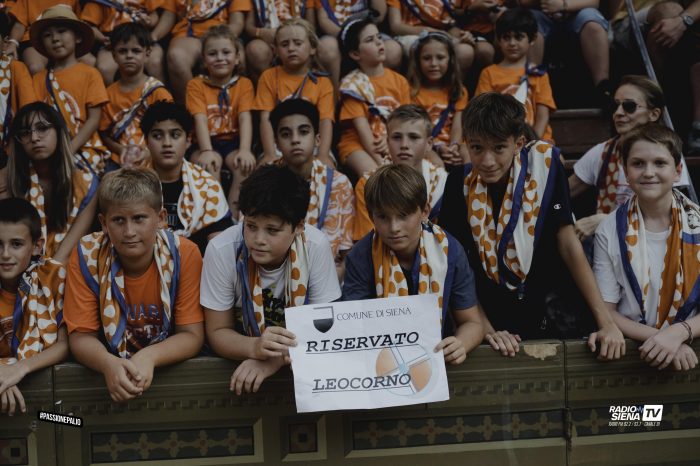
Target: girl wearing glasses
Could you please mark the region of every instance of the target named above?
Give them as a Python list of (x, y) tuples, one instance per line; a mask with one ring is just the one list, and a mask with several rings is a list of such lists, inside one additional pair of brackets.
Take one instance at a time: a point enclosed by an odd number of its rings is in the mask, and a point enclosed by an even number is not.
[[(613, 121), (617, 135), (612, 138), (593, 147), (574, 165), (574, 173), (569, 178), (570, 195), (573, 199), (586, 191), (590, 185), (596, 187), (596, 214), (579, 219), (574, 226), (579, 239), (583, 240), (593, 235), (597, 227), (605, 216), (627, 201), (633, 194), (626, 179), (620, 154), (620, 138), (635, 128), (651, 123), (659, 121), (663, 113), (665, 102), (663, 92), (657, 84), (645, 77), (636, 75), (623, 76), (614, 96)], [(677, 185), (689, 185), (687, 169), (683, 165), (683, 171), (680, 181)]]
[(10, 131), (11, 145), (7, 173), (8, 190), (10, 197), (24, 198), (30, 201), (41, 215), (42, 235), (45, 239), (44, 255), (51, 257), (66, 265), (70, 254), (82, 236), (88, 233), (94, 217), (96, 206), (96, 192), (98, 179), (84, 159), (77, 162), (70, 150), (70, 137), (61, 116), (46, 103), (38, 102), (23, 106), (14, 118)]

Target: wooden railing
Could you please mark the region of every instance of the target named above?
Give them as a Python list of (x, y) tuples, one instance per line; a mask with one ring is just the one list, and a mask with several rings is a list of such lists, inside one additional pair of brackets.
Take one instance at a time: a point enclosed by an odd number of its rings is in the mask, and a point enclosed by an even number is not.
[[(637, 345), (628, 341), (627, 357), (613, 363), (598, 362), (581, 341), (535, 341), (525, 343), (516, 358), (504, 358), (486, 346), (475, 349), (461, 366), (448, 368), (450, 400), (446, 402), (378, 410), (296, 414), (291, 374), (286, 370), (266, 381), (257, 394), (237, 396), (228, 392), (228, 382), (236, 364), (217, 358), (197, 358), (175, 366), (157, 370), (151, 388), (142, 396), (124, 405), (111, 402), (101, 375), (70, 362), (29, 376), (20, 386), (28, 405), (28, 414), (0, 417), (0, 464), (44, 465), (135, 464), (146, 461), (150, 465), (307, 464), (390, 465), (579, 465), (700, 464), (700, 368), (686, 373), (652, 369), (639, 360)], [(663, 419), (659, 427), (609, 427), (611, 405), (638, 405), (664, 404)], [(81, 428), (52, 424), (36, 419), (39, 410), (76, 415), (84, 420)]]

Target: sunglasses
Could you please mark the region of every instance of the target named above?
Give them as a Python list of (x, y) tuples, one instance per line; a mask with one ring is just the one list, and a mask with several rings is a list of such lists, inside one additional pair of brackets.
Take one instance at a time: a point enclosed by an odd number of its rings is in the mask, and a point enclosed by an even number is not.
[(628, 114), (634, 114), (638, 108), (648, 108), (638, 104), (632, 100), (625, 100), (619, 101), (615, 100), (613, 103), (613, 111), (617, 110), (619, 107), (621, 105), (624, 112)]

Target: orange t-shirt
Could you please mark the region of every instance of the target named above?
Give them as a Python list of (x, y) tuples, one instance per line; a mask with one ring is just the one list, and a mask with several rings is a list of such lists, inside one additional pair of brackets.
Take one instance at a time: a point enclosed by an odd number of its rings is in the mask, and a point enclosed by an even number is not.
[(239, 77), (238, 81), (228, 89), (230, 108), (226, 113), (219, 108), (218, 97), (220, 89), (206, 84), (204, 77), (196, 77), (188, 82), (186, 93), (186, 105), (189, 112), (194, 115), (199, 114), (206, 114), (208, 119), (209, 133), (212, 138), (232, 139), (239, 134), (238, 114), (252, 111), (254, 91), (252, 83), (247, 77)]
[[(227, 24), (229, 20), (230, 15), (236, 12), (243, 12), (248, 11), (253, 7), (248, 7), (249, 0), (234, 0), (226, 7), (225, 7), (218, 13), (211, 18), (201, 21), (196, 21), (191, 23), (192, 33), (192, 37), (199, 37), (212, 27), (221, 24)], [(176, 38), (188, 36), (189, 23), (186, 17), (188, 4), (195, 0), (165, 0), (161, 7), (168, 11), (174, 12), (180, 20), (175, 25), (172, 30), (172, 37)]]
[[(129, 23), (133, 21), (128, 12), (121, 12), (114, 8), (88, 1), (85, 5), (80, 17), (81, 19), (94, 25), (101, 31), (105, 33), (111, 32), (115, 27), (125, 23)], [(165, 0), (126, 0), (125, 3), (127, 7), (134, 11), (142, 11), (150, 13), (162, 7)]]
[(11, 346), (13, 326), (13, 314), (16, 297), (15, 293), (12, 293), (2, 289), (0, 289), (0, 358), (12, 357), (11, 350)]
[[(339, 156), (343, 162), (353, 151), (364, 150), (352, 120), (362, 117), (369, 118), (369, 106), (362, 101), (346, 96), (341, 99), (340, 121), (343, 127), (338, 148)], [(392, 111), (401, 105), (410, 103), (410, 87), (405, 78), (392, 70), (385, 68), (382, 75), (369, 77), (375, 91), (375, 103), (390, 108)], [(382, 124), (377, 136), (386, 135), (386, 126)]]
[[(440, 28), (446, 28), (448, 24), (454, 21), (449, 12), (445, 7), (443, 0), (422, 0), (424, 12), (430, 15), (433, 20), (429, 24), (417, 16), (400, 0), (386, 0), (387, 7), (401, 10), (401, 21), (405, 24), (413, 26), (430, 26)], [(461, 7), (462, 1), (458, 0), (450, 0), (451, 7), (453, 11)]]
[[(491, 13), (486, 11), (470, 11), (469, 14), (464, 16), (464, 21), (461, 26), (461, 29), (482, 35), (486, 35), (490, 33), (495, 29), (495, 25), (491, 18)], [(471, 0), (467, 0), (463, 3), (465, 9), (471, 4)], [(505, 0), (496, 0), (496, 4), (499, 6), (503, 6)]]
[[(163, 320), (162, 310), (163, 304), (160, 295), (160, 280), (156, 264), (154, 260), (145, 273), (138, 277), (124, 276), (125, 299), (127, 307), (126, 314), (127, 330), (142, 347), (147, 345), (149, 335), (159, 333)], [(67, 269), (64, 309), (64, 318), (70, 334), (75, 331), (84, 332), (102, 332), (101, 311), (98, 299), (89, 288), (82, 275), (76, 247), (72, 252)], [(172, 323), (177, 326), (203, 322), (204, 316), (199, 300), (202, 259), (197, 246), (192, 242), (184, 238), (180, 238), (180, 274), (177, 286), (178, 291), (174, 308), (172, 312)], [(129, 351), (138, 350), (138, 347), (127, 345)]]
[[(487, 67), (481, 72), (476, 90), (474, 95), (479, 95), (483, 93), (492, 91), (514, 95), (519, 86), (520, 80), (525, 71), (524, 67), (520, 68), (512, 67), (505, 67), (498, 64), (494, 64)], [(529, 82), (527, 100), (525, 104), (526, 112), (526, 121), (530, 126), (534, 125), (537, 105), (544, 105), (552, 110), (556, 110), (556, 105), (554, 101), (548, 75), (546, 72), (543, 76), (529, 76), (528, 80)], [(541, 139), (552, 141), (552, 130), (550, 125), (548, 124)]]
[(29, 27), (36, 21), (43, 11), (51, 7), (61, 4), (69, 6), (77, 15), (80, 11), (80, 7), (79, 0), (18, 0), (13, 4), (8, 4), (9, 10), (9, 14), (15, 17), (18, 22), (27, 28), (20, 41), (27, 41), (30, 39), (29, 34)]
[[(102, 107), (102, 113), (99, 128), (100, 131), (107, 131), (113, 124), (116, 125), (133, 104), (141, 99), (143, 87), (137, 88), (127, 92), (122, 90), (119, 82), (115, 82), (106, 89), (109, 100), (107, 104)], [(144, 136), (140, 128), (140, 122), (147, 108), (154, 103), (163, 100), (170, 102), (174, 101), (172, 96), (165, 87), (159, 87), (152, 92), (146, 99), (146, 105), (141, 105), (132, 121), (116, 142), (123, 145), (144, 145)], [(119, 154), (111, 154), (114, 156), (119, 158)]]
[[(446, 109), (449, 103), (449, 89), (445, 88), (436, 90), (421, 87), (413, 102), (422, 107), (426, 110), (430, 117), (433, 127), (439, 122), (441, 113)], [(452, 123), (455, 112), (461, 112), (466, 108), (468, 101), (468, 91), (463, 86), (462, 91), (462, 97), (455, 103), (455, 111), (449, 115), (438, 136), (434, 143), (441, 142), (447, 144), (451, 144), (451, 135)]]
[[(264, 71), (259, 80), (253, 110), (272, 111), (278, 103), (285, 100), (294, 94), (305, 80), (305, 75), (290, 75), (279, 65)], [(304, 84), (301, 97), (315, 105), (318, 109), (321, 120), (326, 119), (335, 120), (335, 106), (332, 83), (328, 77), (322, 76), (317, 78), (316, 84), (309, 77)]]
[[(369, 2), (365, 0), (355, 0), (351, 2), (351, 5), (345, 5), (345, 1), (341, 6), (337, 0), (325, 0), (333, 12), (333, 16), (327, 15), (332, 19), (334, 16), (337, 24), (341, 25), (352, 16), (365, 11)], [(318, 11), (324, 8), (321, 0), (314, 0), (314, 8)]]
[[(279, 21), (282, 22), (288, 19), (295, 17), (294, 12), (297, 3), (299, 3), (304, 0), (265, 0), (268, 1), (274, 1), (276, 11)], [(256, 7), (251, 0), (233, 0), (241, 2), (238, 11), (255, 11), (256, 17), (256, 26), (261, 27), (267, 27), (266, 25), (260, 24)], [(314, 0), (306, 0), (306, 11), (315, 7), (314, 4)]]
[[(81, 63), (77, 63), (69, 67), (55, 72), (55, 77), (70, 106), (72, 114), (80, 127), (85, 123), (87, 116), (87, 109), (100, 106), (109, 101), (102, 77), (96, 68)], [(38, 100), (54, 105), (46, 86), (47, 70), (42, 70), (33, 77), (34, 89)]]

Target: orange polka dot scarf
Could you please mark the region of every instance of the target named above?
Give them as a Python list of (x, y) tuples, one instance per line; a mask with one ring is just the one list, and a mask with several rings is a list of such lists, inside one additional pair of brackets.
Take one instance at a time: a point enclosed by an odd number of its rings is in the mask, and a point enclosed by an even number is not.
[(12, 57), (4, 54), (0, 56), (0, 126), (0, 134), (2, 134), (2, 146), (5, 147), (8, 143), (8, 135), (12, 118), (11, 92), (12, 78), (11, 67)]
[(183, 189), (180, 195), (177, 208), (178, 216), (185, 229), (174, 232), (179, 235), (188, 237), (200, 230), (230, 215), (229, 206), (220, 183), (213, 178), (205, 169), (187, 161), (183, 161), (182, 172)]
[(456, 14), (454, 10), (455, 6), (451, 0), (402, 0), (401, 3), (403, 6), (407, 7), (410, 12), (425, 25), (442, 29), (446, 29), (455, 24), (456, 18)]
[[(448, 270), (448, 243), (447, 234), (438, 226), (427, 222), (422, 225), (421, 234), (412, 272), (413, 282), (416, 286), (419, 295), (428, 293), (437, 294), (439, 306), (443, 311), (443, 323), (447, 303), (443, 302)], [(408, 296), (410, 292), (406, 278), (395, 253), (383, 243), (379, 235), (374, 232), (372, 242), (372, 258), (376, 291), (376, 296), (380, 298), (400, 296)]]
[[(118, 121), (114, 122), (108, 130), (113, 140), (117, 141), (121, 144), (126, 145), (134, 144), (139, 145), (144, 145), (144, 136), (138, 126), (141, 117), (148, 107), (147, 100), (149, 96), (159, 88), (164, 88), (164, 84), (156, 78), (148, 77), (142, 89), (140, 98), (132, 104), (128, 110), (122, 114)], [(138, 139), (134, 140), (128, 135), (139, 135)]]
[(679, 191), (674, 189), (671, 211), (671, 228), (667, 241), (657, 310), (649, 309), (648, 298), (650, 274), (643, 215), (640, 208), (637, 196), (633, 196), (630, 200), (616, 210), (616, 224), (623, 268), (640, 307), (640, 322), (646, 324), (646, 316), (657, 313), (657, 328), (662, 328), (675, 322), (684, 321), (696, 308), (700, 299), (700, 208)]
[(597, 196), (597, 213), (609, 213), (613, 211), (617, 208), (616, 200), (618, 185), (619, 174), (623, 171), (622, 163), (622, 159), (619, 152), (619, 136), (607, 141), (603, 150), (601, 168), (596, 182), (598, 191)]
[[(49, 67), (46, 77), (46, 88), (51, 100), (50, 104), (57, 110), (62, 117), (68, 129), (71, 138), (75, 137), (80, 129), (80, 122), (74, 114), (71, 106), (68, 101), (74, 98), (62, 90), (59, 83), (55, 77), (54, 70)], [(105, 161), (111, 157), (110, 151), (105, 147), (100, 138), (98, 132), (94, 132), (89, 140), (80, 149), (76, 155), (78, 163), (82, 160), (86, 161), (88, 166), (98, 175), (102, 175)]]
[(340, 90), (341, 96), (356, 99), (368, 105), (369, 110), (368, 121), (374, 135), (379, 136), (386, 134), (386, 130), (385, 121), (393, 110), (391, 107), (378, 104), (376, 98), (375, 89), (369, 77), (359, 69), (355, 69), (346, 75), (340, 82)]
[(433, 222), (438, 216), (440, 211), (444, 189), (448, 174), (444, 168), (436, 166), (426, 159), (422, 159), (421, 169), (428, 191), (428, 200), (431, 210), (429, 217)]
[(529, 144), (514, 157), (507, 187), (498, 216), (494, 216), (492, 201), (488, 194), (487, 186), (475, 170), (471, 170), (465, 178), (464, 185), (464, 193), (467, 204), (468, 218), (473, 238), (484, 270), (490, 279), (512, 290), (518, 290), (519, 296), (524, 295), (524, 284), (532, 263), (533, 255), (544, 220), (544, 215), (539, 215), (548, 210), (555, 178), (555, 169), (558, 165), (551, 160), (559, 157), (559, 150), (543, 141), (536, 141)]
[[(244, 329), (249, 336), (260, 336), (265, 330), (267, 323), (265, 317), (262, 286), (258, 266), (250, 255), (244, 241), (242, 241), (237, 253), (236, 265), (237, 275), (242, 285), (242, 313)], [(304, 232), (296, 235), (290, 247), (288, 255), (284, 265), (285, 269), (285, 307), (293, 307), (307, 304), (307, 296), (310, 272), (308, 255)]]
[(72, 179), (72, 185), (73, 197), (71, 209), (68, 216), (65, 230), (60, 232), (54, 231), (48, 231), (47, 224), (45, 200), (45, 196), (37, 175), (33, 167), (30, 164), (30, 188), (27, 198), (37, 210), (39, 214), (41, 222), (42, 236), (45, 240), (43, 254), (50, 257), (53, 256), (78, 216), (90, 202), (96, 194), (99, 182), (98, 178), (85, 165), (81, 164), (74, 169)]
[(306, 223), (322, 230), (324, 224), (331, 194), (334, 170), (314, 158), (311, 172), (310, 187), (310, 200), (306, 218)]
[(334, 2), (335, 6), (333, 8), (328, 0), (320, 0), (321, 7), (325, 10), (328, 17), (336, 25), (340, 27), (352, 16), (366, 10), (368, 7), (368, 2), (365, 0), (337, 0)]
[(116, 11), (115, 17), (112, 22), (112, 30), (116, 24), (117, 25), (126, 22), (136, 22), (140, 21), (140, 14), (148, 15), (148, 13), (140, 0), (89, 0), (89, 2), (100, 4)]
[(47, 259), (32, 263), (20, 278), (13, 314), (12, 323), (11, 357), (5, 358), (0, 358), (0, 364), (13, 364), (20, 360), (29, 358), (52, 346), (57, 341), (58, 329), (62, 322), (64, 287), (66, 273), (64, 267), (51, 259)]
[(305, 18), (307, 0), (254, 0), (253, 2), (256, 13), (259, 26), (265, 28), (271, 28), (275, 29), (279, 27), (282, 21), (296, 17)]
[(193, 37), (192, 23), (197, 22), (202, 22), (214, 17), (226, 8), (228, 7), (232, 0), (208, 0), (204, 1), (182, 0), (178, 0), (182, 3), (186, 3), (187, 7), (185, 17), (188, 22), (187, 37)]
[[(124, 358), (131, 358), (131, 349), (127, 343), (127, 305), (125, 297), (125, 286), (124, 275), (120, 260), (109, 238), (103, 232), (83, 236), (78, 245), (78, 259), (83, 278), (99, 302), (100, 318), (108, 348), (114, 354)], [(150, 344), (155, 344), (167, 338), (171, 327), (173, 310), (176, 300), (180, 269), (179, 238), (170, 231), (160, 229), (157, 234), (153, 254), (160, 280), (160, 297), (163, 304), (163, 331), (151, 339)]]

